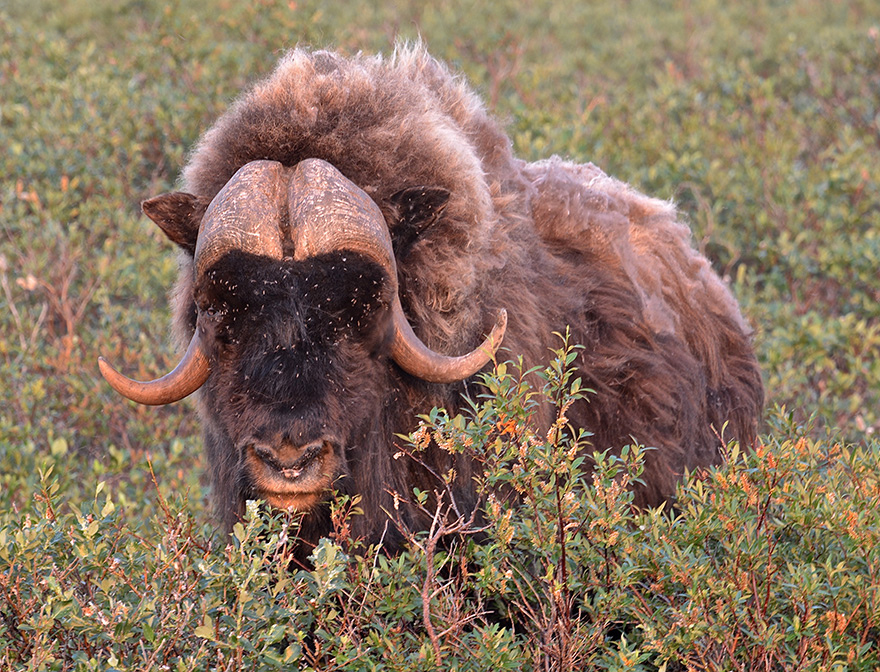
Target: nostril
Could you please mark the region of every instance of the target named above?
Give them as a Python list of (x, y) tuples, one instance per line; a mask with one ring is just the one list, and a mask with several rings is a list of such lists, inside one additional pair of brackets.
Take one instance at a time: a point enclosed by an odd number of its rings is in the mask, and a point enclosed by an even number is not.
[(280, 470), (281, 466), (278, 463), (278, 459), (275, 450), (267, 446), (257, 444), (252, 446), (253, 452), (259, 459), (275, 468)]
[(302, 469), (317, 458), (320, 454), (324, 446), (324, 442), (318, 442), (304, 446), (301, 455), (292, 466), (296, 468)]

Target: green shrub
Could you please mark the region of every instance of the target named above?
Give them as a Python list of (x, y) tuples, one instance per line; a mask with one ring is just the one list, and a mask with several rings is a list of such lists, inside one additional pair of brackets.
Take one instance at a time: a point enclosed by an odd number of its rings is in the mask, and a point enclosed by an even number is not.
[[(334, 539), (323, 539), (311, 555), (312, 567), (300, 567), (294, 559), (296, 517), (267, 513), (254, 504), (228, 541), (196, 526), (184, 500), (157, 496), (158, 510), (143, 530), (133, 531), (101, 480), (92, 497), (77, 505), (60, 502), (56, 463), (41, 470), (37, 511), (22, 518), (7, 517), (0, 530), (0, 644), (8, 669), (278, 669), (484, 670), (489, 669), (875, 669), (880, 662), (880, 515), (875, 504), (880, 484), (880, 446), (850, 447), (814, 440), (788, 417), (781, 416), (774, 439), (745, 454), (733, 445), (725, 466), (691, 475), (681, 487), (675, 511), (637, 511), (627, 486), (640, 476), (644, 449), (633, 445), (617, 456), (589, 452), (589, 436), (572, 434), (564, 413), (574, 400), (590, 395), (568, 369), (578, 351), (565, 343), (547, 369), (528, 373), (509, 363), (484, 378), (489, 392), (463, 417), (433, 411), (402, 448), (400, 459), (417, 459), (428, 443), (483, 457), (485, 504), (481, 516), (462, 514), (444, 493), (454, 474), (440, 474), (436, 492), (398, 493), (433, 508), (435, 524), (426, 532), (408, 532), (410, 551), (391, 557), (350, 537), (348, 519), (358, 513), (356, 499), (336, 502)], [(535, 409), (551, 402), (558, 418), (549, 431), (536, 426)], [(527, 382), (532, 375), (542, 382), (538, 390)]]

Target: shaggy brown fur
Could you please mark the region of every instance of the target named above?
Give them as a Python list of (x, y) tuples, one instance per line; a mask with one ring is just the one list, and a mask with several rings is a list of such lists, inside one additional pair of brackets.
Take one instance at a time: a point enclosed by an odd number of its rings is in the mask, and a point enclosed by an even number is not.
[[(458, 354), (477, 346), (500, 307), (509, 310), (509, 325), (503, 346), (511, 356), (522, 355), (528, 366), (547, 362), (549, 347), (559, 345), (552, 333), (571, 325), (574, 340), (586, 346), (578, 365), (585, 384), (598, 394), (573, 408), (569, 419), (592, 432), (596, 449), (618, 448), (634, 440), (657, 449), (648, 453), (643, 485), (635, 495), (639, 505), (656, 505), (670, 497), (683, 470), (719, 462), (719, 431), (728, 422), (727, 437), (752, 443), (763, 400), (762, 382), (745, 323), (729, 290), (691, 245), (689, 229), (678, 221), (673, 205), (640, 194), (592, 165), (576, 165), (556, 158), (529, 164), (513, 157), (509, 140), (465, 83), (418, 47), (400, 49), (390, 58), (360, 55), (351, 58), (299, 49), (284, 57), (273, 74), (239, 99), (198, 144), (183, 175), (184, 188), (207, 204), (244, 163), (267, 158), (291, 166), (311, 156), (327, 160), (370, 195), (382, 210), (398, 249), (401, 301), (416, 332), (426, 344), (441, 353)], [(435, 385), (413, 379), (385, 359), (380, 370), (371, 363), (370, 378), (355, 382), (379, 400), (380, 416), (369, 429), (359, 428), (356, 447), (349, 446), (350, 490), (363, 494), (365, 514), (358, 531), (375, 540), (382, 532), (389, 487), (407, 493), (426, 476), (392, 459), (395, 433), (413, 430), (414, 416), (436, 405), (458, 408), (463, 385)], [(247, 491), (240, 485), (239, 462), (214, 382), (199, 393), (218, 512), (228, 525), (240, 514)], [(411, 186), (448, 190), (450, 198), (418, 236), (410, 237), (396, 194)], [(184, 251), (176, 298), (176, 334), (188, 343), (194, 325), (192, 250)], [(327, 522), (315, 513), (315, 535)]]

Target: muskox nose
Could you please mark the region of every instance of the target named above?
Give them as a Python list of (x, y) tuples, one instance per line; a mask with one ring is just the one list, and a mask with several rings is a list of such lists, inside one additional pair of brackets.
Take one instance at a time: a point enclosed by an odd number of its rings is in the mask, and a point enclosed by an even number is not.
[(257, 444), (253, 446), (253, 453), (257, 458), (287, 479), (292, 480), (298, 479), (320, 456), (331, 449), (326, 441), (321, 440), (301, 445), (297, 445), (287, 442), (278, 447), (269, 446), (264, 444)]

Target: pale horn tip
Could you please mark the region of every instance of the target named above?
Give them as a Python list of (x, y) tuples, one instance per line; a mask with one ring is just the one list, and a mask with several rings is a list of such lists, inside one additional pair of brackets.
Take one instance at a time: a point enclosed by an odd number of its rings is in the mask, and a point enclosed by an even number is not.
[(507, 309), (501, 308), (498, 313), (495, 323), (491, 332), (484, 343), (484, 347), (490, 350), (493, 356), (503, 340), (506, 330), (508, 319)]
[(112, 386), (116, 376), (122, 375), (102, 356), (98, 356), (98, 367), (101, 374), (108, 383)]

